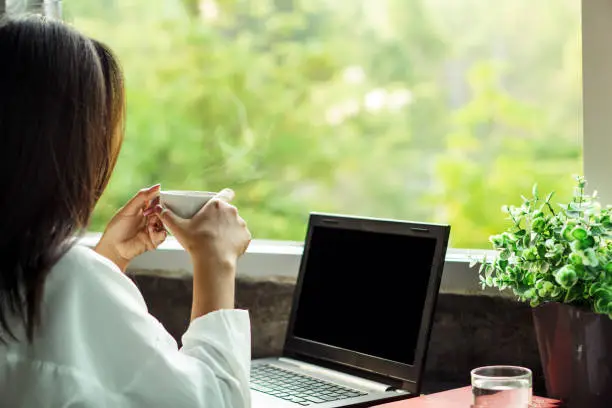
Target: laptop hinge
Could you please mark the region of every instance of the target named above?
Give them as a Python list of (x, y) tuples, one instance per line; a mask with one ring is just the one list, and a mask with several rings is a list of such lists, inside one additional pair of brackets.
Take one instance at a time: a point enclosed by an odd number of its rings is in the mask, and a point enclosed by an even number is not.
[(305, 362), (313, 366), (318, 366), (354, 377), (357, 377), (373, 384), (377, 384), (379, 386), (385, 386), (383, 391), (398, 390), (407, 390), (406, 381), (360, 369), (322, 359), (312, 357), (298, 353), (286, 353), (284, 357), (291, 359), (291, 361)]
[(367, 389), (373, 392), (385, 392), (389, 390), (389, 386), (386, 384), (376, 382), (366, 379), (323, 367), (319, 365), (315, 365), (301, 361), (282, 357), (278, 360), (287, 364), (298, 367), (301, 371), (316, 375), (321, 375), (350, 383), (359, 388)]

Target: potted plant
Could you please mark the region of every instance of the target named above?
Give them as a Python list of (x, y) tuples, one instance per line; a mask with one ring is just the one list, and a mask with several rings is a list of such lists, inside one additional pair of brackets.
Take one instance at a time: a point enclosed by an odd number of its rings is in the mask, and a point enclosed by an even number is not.
[(483, 287), (496, 287), (502, 290), (512, 290), (521, 301), (529, 302), (533, 308), (534, 324), (548, 392), (551, 397), (561, 399), (571, 408), (587, 408), (612, 407), (612, 206), (603, 208), (596, 200), (596, 193), (591, 196), (585, 193), (586, 180), (578, 176), (573, 198), (568, 204), (552, 205), (553, 192), (542, 198), (534, 185), (531, 199), (524, 197), (521, 206), (503, 206), (502, 211), (507, 214), (511, 225), (507, 230), (489, 238), (498, 255), (493, 259), (486, 259), (481, 263), (479, 276)]

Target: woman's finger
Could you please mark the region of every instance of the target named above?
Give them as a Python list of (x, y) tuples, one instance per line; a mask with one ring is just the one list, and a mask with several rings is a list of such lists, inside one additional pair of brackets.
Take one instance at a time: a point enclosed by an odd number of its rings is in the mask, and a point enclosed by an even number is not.
[(156, 247), (150, 234), (148, 230), (149, 229), (142, 229), (137, 235), (137, 239), (144, 244), (145, 248), (145, 251), (149, 251), (155, 249)]
[(248, 227), (247, 226), (247, 224), (245, 220), (239, 215), (237, 215), (238, 223), (238, 225), (244, 228)]
[(156, 223), (152, 223), (154, 224), (149, 225), (148, 229), (150, 238), (155, 249), (166, 240), (167, 236), (167, 232), (162, 226), (160, 230), (160, 226)]
[(135, 215), (139, 213), (143, 208), (147, 207), (147, 204), (155, 199), (159, 196), (160, 188), (160, 183), (151, 187), (144, 189), (140, 190), (120, 211), (127, 215)]
[(242, 254), (240, 255), (244, 255), (247, 251), (252, 241), (250, 233), (249, 234), (248, 236), (249, 238), (246, 243), (242, 251)]
[(167, 232), (165, 227), (160, 217), (159, 213), (157, 213), (153, 216), (148, 218), (147, 224), (147, 228), (152, 227), (155, 232), (160, 232), (165, 231)]
[(159, 204), (155, 204), (145, 210), (144, 209), (143, 215), (146, 217), (148, 217), (154, 214), (159, 214), (163, 211), (163, 207)]
[(173, 213), (170, 209), (165, 208), (158, 216), (162, 222), (165, 228), (166, 228), (176, 237), (181, 237), (186, 226), (190, 221), (182, 218)]
[(235, 197), (235, 193), (232, 189), (226, 188), (216, 194), (214, 198), (220, 200), (227, 202), (231, 202)]
[(153, 209), (159, 205), (160, 205), (160, 196), (156, 196), (156, 197), (152, 199), (144, 209), (144, 215), (147, 216), (147, 212), (148, 212), (152, 209)]

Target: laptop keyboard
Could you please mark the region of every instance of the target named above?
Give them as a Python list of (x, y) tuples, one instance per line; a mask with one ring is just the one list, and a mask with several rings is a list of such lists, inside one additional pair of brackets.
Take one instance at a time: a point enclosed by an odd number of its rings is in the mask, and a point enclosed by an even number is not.
[(251, 377), (250, 388), (257, 391), (305, 406), (319, 404), (344, 399), (357, 397), (367, 395), (367, 393), (341, 386), (305, 375), (297, 373), (267, 364), (256, 365), (251, 368)]

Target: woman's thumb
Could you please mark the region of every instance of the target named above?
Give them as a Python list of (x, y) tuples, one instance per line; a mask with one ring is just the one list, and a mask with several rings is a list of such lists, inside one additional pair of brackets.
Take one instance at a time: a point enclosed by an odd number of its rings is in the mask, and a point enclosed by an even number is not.
[(214, 198), (221, 200), (222, 200), (229, 203), (233, 200), (235, 196), (235, 192), (232, 189), (228, 188), (223, 189), (223, 190), (216, 194)]
[(181, 224), (186, 221), (175, 214), (169, 209), (165, 208), (159, 215), (160, 218), (164, 224), (167, 229), (169, 229), (172, 234), (176, 236), (177, 234), (180, 235), (181, 229)]

